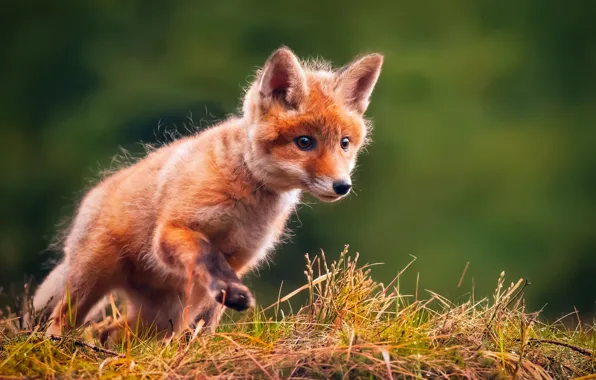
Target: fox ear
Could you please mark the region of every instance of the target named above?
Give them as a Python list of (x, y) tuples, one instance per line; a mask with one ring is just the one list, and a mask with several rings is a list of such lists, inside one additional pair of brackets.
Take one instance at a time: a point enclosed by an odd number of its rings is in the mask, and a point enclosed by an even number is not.
[(384, 58), (383, 55), (374, 53), (363, 57), (354, 61), (338, 71), (338, 80), (336, 90), (342, 99), (348, 107), (361, 114), (365, 112), (369, 104), (369, 100), (380, 73)]
[(286, 47), (282, 47), (274, 52), (269, 58), (265, 64), (261, 76), (259, 87), (259, 94), (263, 98), (279, 97), (292, 107), (297, 107), (307, 94), (306, 75), (298, 59), (290, 49)]

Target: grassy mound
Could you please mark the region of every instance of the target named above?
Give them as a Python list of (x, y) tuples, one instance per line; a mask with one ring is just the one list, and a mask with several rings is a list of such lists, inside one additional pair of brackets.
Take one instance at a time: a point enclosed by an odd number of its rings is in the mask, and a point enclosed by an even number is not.
[[(515, 378), (542, 379), (578, 377), (596, 378), (596, 337), (593, 326), (580, 323), (572, 330), (560, 324), (546, 325), (537, 320), (537, 314), (524, 311), (523, 291), (526, 284), (523, 279), (506, 287), (503, 273), (492, 299), (469, 300), (457, 305), (430, 291), (427, 299), (402, 295), (399, 286), (399, 275), (386, 286), (370, 278), (371, 265), (358, 265), (358, 254), (353, 259), (344, 251), (338, 260), (328, 265), (323, 254), (312, 261), (307, 258), (307, 284), (279, 300), (274, 305), (245, 314), (239, 321), (223, 324), (213, 335), (201, 334), (201, 325), (183, 335), (161, 341), (137, 336), (133, 331), (127, 331), (125, 342), (115, 350), (100, 348), (88, 337), (91, 327), (60, 339), (45, 339), (39, 325), (29, 331), (18, 328), (19, 318), (13, 313), (5, 313), (0, 322), (0, 375), (9, 377), (110, 377), (177, 378), (181, 377), (260, 378)], [(289, 300), (302, 292), (308, 292), (308, 302), (297, 311), (292, 311)]]

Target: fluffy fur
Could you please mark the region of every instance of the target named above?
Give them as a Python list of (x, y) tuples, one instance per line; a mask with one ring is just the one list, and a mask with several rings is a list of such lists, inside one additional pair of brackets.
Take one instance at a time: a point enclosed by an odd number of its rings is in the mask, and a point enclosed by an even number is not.
[[(271, 55), (246, 92), (241, 116), (230, 118), (202, 132), (173, 142), (149, 153), (144, 159), (109, 176), (88, 192), (82, 201), (63, 247), (65, 257), (40, 287), (34, 299), (35, 309), (46, 309), (50, 319), (48, 334), (58, 335), (84, 322), (91, 309), (110, 291), (123, 291), (127, 300), (127, 323), (132, 326), (139, 320), (144, 329), (150, 325), (165, 334), (180, 331), (190, 323), (203, 319), (210, 329), (217, 325), (224, 305), (240, 311), (252, 306), (254, 301), (250, 291), (240, 282), (240, 277), (264, 259), (278, 241), (303, 191), (308, 191), (322, 201), (331, 202), (344, 197), (334, 186), (340, 182), (349, 192), (350, 178), (359, 151), (366, 141), (369, 126), (363, 116), (381, 69), (383, 58), (380, 54), (367, 55), (336, 71), (326, 65), (301, 62), (288, 48), (283, 47)], [(308, 149), (301, 149), (297, 138), (307, 136), (314, 144)], [(125, 321), (119, 320), (106, 332), (104, 339), (119, 329)], [(74, 318), (68, 318), (69, 308), (74, 312)]]

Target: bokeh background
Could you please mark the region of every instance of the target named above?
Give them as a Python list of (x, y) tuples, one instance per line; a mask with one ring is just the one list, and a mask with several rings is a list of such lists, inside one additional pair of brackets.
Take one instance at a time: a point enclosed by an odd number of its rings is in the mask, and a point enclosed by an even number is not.
[[(236, 111), (245, 83), (272, 51), (284, 43), (301, 56), (321, 56), (340, 66), (359, 53), (375, 51), (385, 53), (385, 65), (367, 114), (375, 123), (372, 146), (361, 157), (355, 184), (356, 194), (337, 204), (303, 206), (292, 224), (296, 236), (275, 253), (273, 262), (248, 278), (262, 304), (276, 298), (282, 280), (285, 293), (304, 283), (304, 253), (316, 254), (322, 249), (333, 259), (348, 242), (364, 262), (384, 262), (372, 272), (377, 280), (388, 281), (416, 255), (417, 259), (400, 282), (412, 292), (418, 275), (421, 297), (427, 288), (457, 300), (473, 288), (477, 296), (490, 295), (502, 270), (510, 281), (526, 276), (533, 283), (526, 292), (531, 310), (546, 306), (544, 313), (552, 319), (576, 308), (590, 319), (596, 310), (596, 13), (596, 2), (543, 0), (485, 2), (479, 1), (293, 1), (50, 1), (9, 1), (0, 4), (0, 101), (1, 155), (0, 284), (8, 294), (31, 277), (37, 283), (49, 268), (44, 263), (56, 254), (46, 250), (62, 219), (69, 216), (84, 190), (111, 163), (121, 146), (134, 154), (142, 152), (139, 142), (163, 141), (173, 129), (185, 134), (190, 116), (196, 124), (208, 125)], [(460, 288), (456, 286), (467, 261), (470, 265)]]

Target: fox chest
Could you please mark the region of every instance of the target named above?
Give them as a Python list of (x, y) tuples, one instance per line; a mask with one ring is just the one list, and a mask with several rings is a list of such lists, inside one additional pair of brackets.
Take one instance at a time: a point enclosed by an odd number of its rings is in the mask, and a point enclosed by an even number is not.
[(213, 245), (225, 255), (231, 266), (238, 272), (242, 272), (259, 263), (273, 247), (282, 235), (288, 219), (295, 207), (299, 199), (299, 191), (291, 192), (269, 199), (264, 199), (260, 202), (251, 203), (238, 202), (229, 210), (229, 214), (221, 217), (226, 222), (218, 232), (211, 237)]

